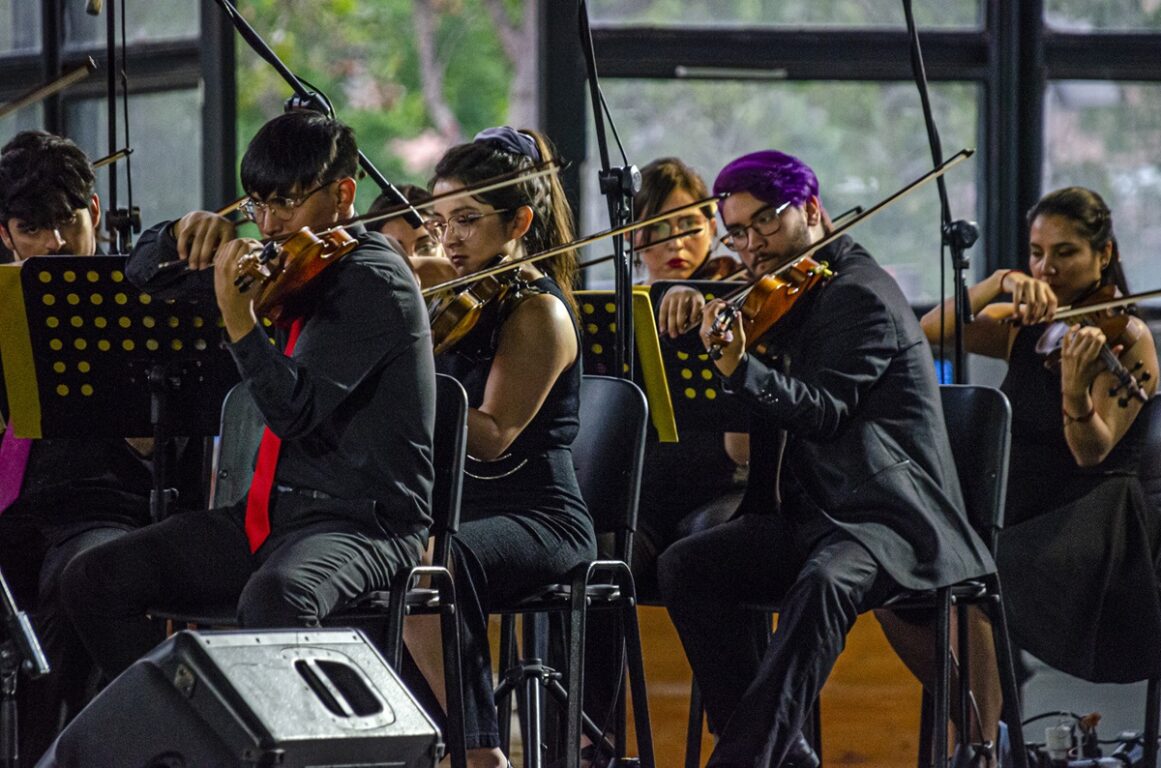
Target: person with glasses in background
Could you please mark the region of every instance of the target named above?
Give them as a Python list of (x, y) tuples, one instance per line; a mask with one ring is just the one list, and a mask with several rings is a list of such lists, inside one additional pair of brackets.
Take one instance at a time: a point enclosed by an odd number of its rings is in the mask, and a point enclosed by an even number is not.
[[(20, 754), (33, 761), (46, 750), (60, 728), (72, 719), (97, 689), (95, 667), (64, 609), (59, 578), (69, 563), (83, 551), (148, 523), (153, 441), (150, 437), (24, 439), (5, 428), (10, 417), (2, 374), (0, 377), (0, 565), (12, 589), (19, 609), (27, 610), (53, 672), (37, 680), (21, 680), (17, 688)], [(0, 150), (0, 240), (18, 263), (36, 255), (91, 256), (98, 254), (98, 230), (101, 210), (89, 157), (71, 140), (41, 131), (20, 132)], [(183, 444), (176, 460), (174, 485), (190, 502), (197, 503), (201, 452), (196, 444)]]
[[(632, 571), (639, 598), (653, 602), (660, 600), (656, 569), (659, 555), (676, 540), (729, 519), (740, 501), (748, 455), (748, 438), (745, 434), (685, 429), (679, 423), (680, 439), (677, 443), (660, 443), (652, 429), (648, 431), (638, 510), (637, 530), (633, 540)], [(723, 279), (743, 269), (741, 262), (730, 256), (713, 256), (718, 237), (714, 204), (681, 213), (638, 231), (633, 248), (646, 272), (644, 282)], [(704, 181), (695, 170), (677, 157), (661, 157), (649, 163), (641, 170), (641, 189), (633, 200), (634, 213), (639, 220), (711, 197)], [(586, 635), (585, 712), (598, 723), (610, 722), (607, 710), (613, 702), (621, 659), (614, 618), (606, 613), (590, 617), (590, 630)], [(585, 737), (582, 755), (592, 765), (606, 765), (611, 756), (600, 754)], [(681, 233), (689, 233), (671, 240), (666, 239)]]
[[(162, 298), (213, 294), (222, 315), (225, 339), (244, 385), (266, 424), (248, 496), (228, 507), (176, 515), (84, 553), (63, 574), (67, 608), (99, 666), (111, 676), (123, 671), (152, 646), (155, 634), (144, 612), (151, 606), (175, 604), (194, 611), (234, 604), (242, 627), (310, 627), (365, 592), (387, 588), (394, 577), (418, 562), (427, 538), (433, 477), (434, 367), (424, 304), (404, 257), (379, 236), (356, 225), (347, 229), (358, 245), (314, 278), (304, 310), (275, 329), (276, 347), (254, 312), (253, 292), (237, 286), (240, 258), (263, 250), (260, 240), (237, 237), (233, 222), (203, 210), (153, 227), (140, 238), (126, 270), (133, 281)], [(302, 111), (283, 114), (267, 122), (250, 142), (241, 162), (241, 182), (248, 196), (244, 209), (266, 239), (288, 236), (306, 227), (319, 232), (353, 216), (358, 151), (352, 129), (322, 114)]]
[[(725, 303), (718, 298), (704, 307), (698, 333), (681, 338), (693, 352), (721, 352), (714, 361), (724, 389), (751, 410), (750, 466), (746, 493), (733, 519), (674, 543), (660, 556), (660, 589), (694, 672), (717, 743), (708, 764), (712, 768), (817, 767), (818, 758), (802, 736), (802, 728), (858, 614), (876, 607), (903, 590), (934, 588), (994, 571), (990, 555), (966, 519), (928, 344), (903, 293), (863, 247), (845, 235), (815, 254), (834, 271), (829, 280), (803, 294), (792, 309), (763, 337), (765, 353), (750, 348), (738, 318), (718, 319)], [(753, 274), (768, 274), (823, 238), (829, 229), (814, 172), (801, 160), (777, 151), (761, 151), (731, 161), (718, 175), (713, 192), (726, 195), (719, 208), (728, 243)], [(769, 645), (752, 603), (780, 605), (777, 628)]]
[[(381, 221), (372, 221), (371, 225), (387, 238), (395, 238), (421, 284), (430, 286), (454, 278), (457, 274), (443, 251), (439, 238), (425, 227), (415, 228), (402, 216), (394, 216)], [(418, 206), (429, 201), (432, 195), (426, 190), (413, 184), (404, 184), (398, 188), (411, 204)], [(381, 194), (373, 202), (367, 212), (368, 216), (377, 216), (399, 209), (399, 204), (389, 199), (385, 194)], [(431, 211), (425, 207), (417, 209), (425, 221), (431, 218)]]
[[(500, 747), (487, 629), (489, 606), (508, 605), (566, 577), (575, 566), (596, 556), (594, 527), (576, 481), (570, 447), (577, 432), (581, 373), (579, 328), (571, 287), (576, 267), (575, 253), (567, 250), (556, 257), (525, 266), (502, 277), (499, 297), (486, 305), (477, 324), (448, 351), (437, 356), (437, 367), (461, 381), (468, 394), (469, 410), (461, 524), (451, 544), (461, 638), (468, 761), (471, 768), (502, 768), (508, 762)], [(468, 276), (504, 259), (514, 259), (568, 243), (573, 239), (572, 215), (558, 178), (548, 176), (467, 197), (437, 202), (427, 226), (440, 240), (458, 275)], [(472, 142), (452, 147), (437, 164), (432, 184), (437, 196), (504, 174), (530, 169), (551, 157), (547, 141), (537, 133), (504, 127), (483, 130)], [(406, 645), (442, 707), (446, 707), (437, 616), (415, 616), (405, 626)]]

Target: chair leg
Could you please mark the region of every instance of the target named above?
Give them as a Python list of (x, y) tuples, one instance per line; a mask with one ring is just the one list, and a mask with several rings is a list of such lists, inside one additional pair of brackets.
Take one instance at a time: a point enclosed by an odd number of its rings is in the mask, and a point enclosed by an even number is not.
[(1161, 718), (1161, 678), (1155, 677), (1149, 679), (1147, 686), (1146, 701), (1146, 713), (1144, 755), (1144, 768), (1157, 768), (1158, 758), (1159, 720)]
[(947, 765), (947, 732), (949, 713), (948, 700), (950, 673), (950, 588), (944, 587), (937, 590), (937, 598), (936, 657), (937, 663), (935, 681), (933, 723), (933, 767), (938, 768)]
[(1008, 725), (1009, 739), (1016, 768), (1029, 768), (1028, 755), (1024, 740), (1022, 724), (1022, 709), (1019, 686), (1016, 678), (1013, 652), (1010, 641), (1001, 587), (998, 575), (993, 575), (987, 578), (987, 587), (993, 598), (983, 604), (993, 628), (993, 637), (1003, 698), (1002, 715)]
[(924, 687), (922, 691), (920, 717), (921, 717), (917, 761), (917, 768), (931, 768), (933, 744), (932, 734), (933, 728), (933, 710), (934, 704), (932, 695), (929, 689)]
[(812, 710), (810, 742), (815, 750), (815, 754), (821, 759), (823, 754), (822, 729), (821, 697), (817, 697)]
[[(652, 736), (639, 627), (636, 610), (636, 600), (631, 594), (625, 602), (624, 613), (625, 641), (626, 645), (638, 748), (638, 753), (642, 768), (655, 768), (656, 764)], [(700, 740), (700, 724), (697, 734)]]
[(697, 687), (697, 677), (689, 683), (689, 723), (685, 730), (685, 768), (698, 768), (701, 764), (701, 733), (702, 725), (705, 719), (705, 710), (701, 704), (701, 689)]
[[(499, 667), (503, 670), (511, 669), (516, 663), (515, 630), (515, 615), (506, 614), (501, 617), (501, 630), (499, 656)], [(512, 700), (510, 695), (503, 695), (498, 697), (497, 702), (499, 733), (501, 748), (505, 754), (510, 754), (511, 740), (511, 714)]]
[[(966, 604), (957, 602), (955, 607), (957, 618), (958, 673), (959, 720), (957, 724), (957, 743), (965, 749), (972, 743), (973, 737), (971, 728), (972, 718), (970, 645), (969, 626)], [(979, 726), (981, 731), (980, 742), (984, 741), (981, 722)]]

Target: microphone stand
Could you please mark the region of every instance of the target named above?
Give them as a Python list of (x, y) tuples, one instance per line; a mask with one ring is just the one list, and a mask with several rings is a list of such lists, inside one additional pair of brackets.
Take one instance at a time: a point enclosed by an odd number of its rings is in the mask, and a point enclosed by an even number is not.
[[(240, 35), (259, 56), (269, 63), (294, 91), (296, 96), (287, 102), (287, 109), (311, 109), (334, 119), (335, 112), (329, 99), (317, 89), (311, 90), (279, 59), (277, 55), (242, 16), (230, 0), (216, 0), (233, 24)], [(372, 163), (360, 149), (358, 155), (360, 167), (389, 200), (409, 210), (402, 216), (415, 229), (422, 228), (423, 219), (406, 198)]]
[[(584, 55), (601, 164), (598, 176), (600, 192), (607, 198), (611, 229), (617, 229), (631, 223), (633, 216), (632, 200), (641, 187), (641, 176), (637, 166), (628, 163), (605, 105), (600, 90), (586, 0), (580, 0), (578, 13), (581, 47)], [(614, 364), (617, 378), (633, 378), (634, 342), (632, 306), (632, 267), (631, 248), (622, 234), (613, 238), (613, 257), (615, 273), (615, 337)], [(620, 147), (624, 166), (611, 167), (605, 129), (606, 116)]]
[[(142, 228), (139, 208), (133, 206), (130, 161), (126, 158), (126, 168), (128, 183), (128, 205), (125, 209), (118, 206), (118, 188), (117, 169), (112, 169), (109, 174), (109, 195), (106, 227), (110, 235), (114, 253), (129, 253), (132, 247), (132, 233), (140, 233)], [(107, 54), (108, 145), (110, 154), (118, 152), (117, 125), (117, 86), (116, 3), (110, 3), (106, 19)], [(122, 42), (120, 66), (123, 86), (126, 140), (128, 145), (128, 89), (125, 71), (125, 8), (122, 2)]]
[[(964, 325), (972, 321), (971, 307), (966, 282), (966, 274), (970, 266), (970, 259), (965, 253), (979, 238), (979, 229), (975, 222), (960, 219), (952, 221), (945, 181), (941, 176), (937, 181), (941, 207), (941, 227), (942, 245), (950, 249), (953, 274), (953, 294), (955, 307), (953, 373), (955, 383), (960, 384), (966, 383), (965, 351), (963, 341)], [(911, 0), (903, 0), (903, 4), (910, 41), (911, 63), (923, 110), (925, 123), (933, 161), (936, 166), (942, 163), (942, 147), (930, 104), (925, 72), (918, 34), (913, 15)], [(941, 293), (943, 271), (941, 267)]]
[(19, 768), (20, 762), (18, 735), (18, 720), (16, 694), (18, 675), (22, 668), (33, 678), (39, 677), (51, 671), (27, 614), (18, 610), (7, 582), (0, 570), (0, 601), (2, 605), (4, 624), (7, 631), (7, 640), (0, 644), (0, 768)]

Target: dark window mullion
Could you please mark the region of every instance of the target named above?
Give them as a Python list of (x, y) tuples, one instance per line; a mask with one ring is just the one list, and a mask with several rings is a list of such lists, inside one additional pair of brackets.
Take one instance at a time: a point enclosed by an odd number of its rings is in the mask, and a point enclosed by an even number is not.
[(1102, 33), (1070, 34), (1044, 31), (1044, 59), (1048, 79), (1079, 79), (1161, 81), (1161, 67), (1157, 64), (1161, 56), (1161, 36), (1149, 33)]
[[(908, 38), (904, 31), (884, 30), (794, 30), (772, 29), (671, 28), (608, 26), (593, 29), (594, 44), (602, 77), (675, 78), (679, 67), (754, 71), (757, 76), (767, 69), (780, 79), (805, 80), (905, 80), (911, 78)], [(927, 75), (930, 80), (983, 80), (989, 75), (987, 37), (981, 32), (921, 31)]]

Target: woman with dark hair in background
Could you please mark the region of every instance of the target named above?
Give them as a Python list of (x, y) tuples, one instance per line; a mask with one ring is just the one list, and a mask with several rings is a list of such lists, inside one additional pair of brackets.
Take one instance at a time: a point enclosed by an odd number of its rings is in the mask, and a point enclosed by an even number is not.
[[(469, 764), (475, 768), (498, 768), (507, 764), (500, 745), (486, 624), (491, 606), (509, 604), (567, 576), (576, 565), (596, 555), (594, 528), (576, 482), (570, 447), (577, 432), (581, 372), (579, 333), (572, 294), (575, 254), (571, 251), (503, 275), (500, 297), (488, 304), (477, 325), (447, 352), (437, 356), (437, 368), (458, 378), (469, 397), (468, 442), (460, 529), (451, 542), (462, 640), (465, 694), (465, 728)], [(529, 255), (573, 240), (572, 216), (557, 178), (536, 178), (478, 195), (437, 203), (427, 225), (437, 234), (457, 274), (470, 275), (501, 260)], [(437, 196), (498, 175), (529, 168), (549, 158), (552, 150), (540, 134), (502, 127), (485, 130), (472, 142), (451, 148), (437, 165), (431, 187)], [(437, 617), (414, 617), (404, 631), (411, 654), (445, 708)]]

